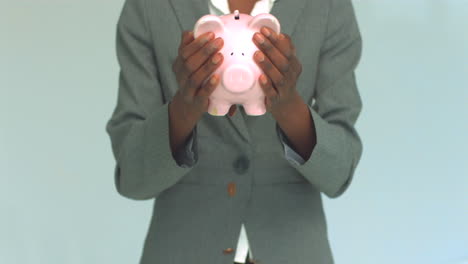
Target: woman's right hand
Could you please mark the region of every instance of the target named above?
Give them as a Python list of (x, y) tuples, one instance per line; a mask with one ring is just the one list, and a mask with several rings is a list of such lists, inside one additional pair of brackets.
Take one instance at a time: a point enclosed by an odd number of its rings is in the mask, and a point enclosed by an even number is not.
[[(213, 73), (222, 63), (223, 59), (223, 55), (218, 52), (222, 47), (224, 43), (222, 38), (213, 39), (215, 35), (211, 32), (205, 33), (194, 39), (192, 31), (183, 31), (182, 38), (178, 51), (178, 55), (171, 68), (176, 75), (179, 88), (173, 99), (177, 106), (185, 118), (192, 118), (189, 120), (199, 120), (204, 113), (208, 111), (209, 103), (209, 97), (219, 83), (220, 77), (215, 74), (203, 85), (202, 85), (209, 75)], [(217, 60), (217, 63), (212, 62)]]

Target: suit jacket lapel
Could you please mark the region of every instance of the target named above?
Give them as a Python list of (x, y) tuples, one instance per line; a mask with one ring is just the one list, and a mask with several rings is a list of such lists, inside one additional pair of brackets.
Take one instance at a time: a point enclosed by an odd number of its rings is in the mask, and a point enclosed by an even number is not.
[[(204, 15), (210, 14), (209, 7), (209, 0), (170, 0), (181, 29), (181, 31), (188, 30), (193, 30), (193, 27), (198, 19)], [(281, 27), (281, 32), (290, 36), (294, 33), (295, 26), (298, 18), (304, 8), (306, 0), (276, 0), (270, 12), (273, 15), (279, 20)], [(220, 117), (227, 121), (250, 143), (251, 139), (246, 125), (245, 118), (256, 118), (254, 117), (244, 116), (244, 112), (241, 112), (241, 108), (238, 108), (235, 115), (232, 118), (227, 115)]]

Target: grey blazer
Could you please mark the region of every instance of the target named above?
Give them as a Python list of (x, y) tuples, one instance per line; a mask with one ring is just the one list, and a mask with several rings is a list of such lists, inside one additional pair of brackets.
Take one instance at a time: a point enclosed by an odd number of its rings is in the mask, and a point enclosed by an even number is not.
[(125, 0), (117, 25), (116, 49), (120, 70), (117, 105), (106, 125), (116, 163), (114, 175), (116, 189), (123, 196), (135, 200), (154, 199), (153, 213), (140, 260), (141, 264), (178, 264), (195, 263), (232, 264), (242, 221), (245, 225), (255, 263), (266, 264), (316, 264), (334, 263), (327, 233), (327, 226), (322, 204), (321, 192), (330, 198), (340, 197), (349, 186), (362, 153), (362, 142), (354, 126), (362, 108), (361, 98), (358, 92), (354, 72), (361, 55), (362, 42), (351, 0), (277, 0), (270, 13), (279, 19), (282, 32), (290, 36), (296, 48), (296, 53), (303, 67), (296, 88), (308, 106), (316, 129), (317, 143), (309, 159), (300, 165), (287, 159), (279, 134), (280, 128), (270, 113), (260, 116), (247, 116), (241, 107), (234, 117), (205, 114), (193, 130), (194, 143), (192, 147), (194, 158), (190, 166), (183, 166), (172, 154), (169, 143), (168, 103), (179, 88), (172, 69), (183, 30), (192, 30), (197, 19), (209, 13), (208, 0)]

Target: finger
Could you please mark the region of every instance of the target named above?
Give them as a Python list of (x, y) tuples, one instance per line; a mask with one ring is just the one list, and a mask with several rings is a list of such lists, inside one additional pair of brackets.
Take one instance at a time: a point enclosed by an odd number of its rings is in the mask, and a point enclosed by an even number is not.
[(302, 68), (298, 59), (296, 56), (296, 49), (289, 35), (281, 33), (278, 37), (276, 44), (277, 49), (284, 55), (289, 62), (288, 64), (289, 68), (289, 72), (290, 71), (301, 74)]
[[(182, 87), (188, 86), (189, 91), (188, 92), (193, 95), (195, 94), (202, 81), (206, 79), (213, 71), (210, 67), (220, 65), (222, 61), (222, 54), (216, 53), (220, 48), (215, 45), (217, 41), (213, 40), (209, 42), (182, 64), (180, 68), (178, 69), (178, 73), (182, 81), (179, 85)], [(213, 57), (217, 57), (218, 62), (214, 64)], [(193, 76), (198, 70), (202, 70), (194, 76)], [(217, 40), (222, 42), (222, 38), (218, 38)]]
[(264, 26), (264, 27), (261, 28), (260, 32), (266, 36), (264, 37), (266, 37), (270, 40), (272, 44), (276, 46), (276, 44), (278, 40), (279, 35), (272, 29), (269, 27)]
[[(281, 94), (284, 87), (283, 88), (285, 81), (285, 76), (273, 65), (271, 61), (268, 57), (264, 55), (262, 51), (258, 51), (253, 54), (255, 55), (254, 56), (255, 60), (259, 66), (267, 76), (271, 79), (273, 84), (280, 94)], [(263, 57), (263, 61), (260, 61), (261, 57)]]
[[(271, 98), (269, 99), (275, 98), (278, 94), (276, 90), (273, 86), (271, 79), (266, 75), (265, 74), (261, 74), (259, 78), (259, 81), (262, 89), (266, 97)], [(263, 83), (263, 80), (267, 81), (265, 82), (267, 83)]]
[[(289, 62), (288, 60), (282, 53), (267, 37), (262, 34), (264, 33), (255, 33), (254, 36), (254, 41), (257, 46), (269, 58), (278, 70), (285, 74), (289, 71)], [(259, 41), (258, 37), (262, 38), (263, 42)], [(264, 29), (263, 27), (262, 30)]]
[(194, 40), (192, 35), (192, 41), (190, 42), (186, 45), (180, 48), (179, 53), (185, 61), (187, 59), (202, 47), (208, 42), (213, 39), (215, 38), (215, 36), (213, 32), (207, 32), (195, 38)]
[(185, 68), (182, 69), (186, 75), (192, 74), (202, 66), (212, 56), (214, 55), (222, 48), (223, 44), (223, 39), (221, 38), (217, 38), (215, 39), (210, 41), (204, 46), (196, 52), (196, 53), (189, 57), (185, 64)]
[(234, 116), (235, 113), (237, 108), (235, 104), (233, 106), (232, 104), (229, 110), (228, 114), (230, 117)]
[[(179, 48), (178, 54), (179, 54), (176, 59), (173, 66), (173, 71), (175, 72), (183, 70), (183, 65), (186, 63), (187, 59), (203, 47), (210, 41), (214, 38), (214, 34), (209, 34), (212, 32), (206, 32), (190, 42), (190, 43), (183, 47)], [(189, 74), (191, 73), (185, 73), (187, 74), (185, 75)]]
[(295, 57), (296, 53), (295, 54), (296, 50), (294, 43), (293, 43), (291, 38), (290, 36), (285, 34), (285, 38), (287, 38), (292, 51), (293, 51), (293, 54)]
[[(211, 56), (209, 60), (208, 60), (197, 70), (188, 78), (186, 86), (188, 86), (189, 92), (190, 94), (195, 95), (200, 86), (204, 86), (209, 80), (208, 79), (209, 75), (210, 75), (222, 64), (223, 60), (223, 55), (220, 53), (218, 53), (212, 56)], [(215, 64), (215, 59), (218, 59), (216, 63)]]
[(209, 100), (207, 100), (207, 99), (217, 87), (220, 81), (220, 79), (219, 75), (215, 74), (213, 74), (203, 85), (198, 91), (198, 92), (195, 97), (195, 100), (202, 104), (203, 104), (204, 101), (207, 105), (203, 105), (205, 111), (207, 111), (209, 104)]
[(179, 50), (187, 45), (194, 40), (194, 38), (193, 31), (191, 31), (185, 30), (187, 31), (183, 31), (182, 35), (182, 39), (179, 46)]
[[(210, 41), (214, 38), (214, 34), (210, 34), (210, 32), (205, 32), (207, 33), (200, 35), (197, 39), (192, 39), (194, 38), (187, 35), (191, 35), (186, 30), (185, 36), (182, 41), (182, 44), (185, 41), (189, 42), (187, 45), (183, 46), (183, 44), (179, 45), (178, 55), (175, 61), (172, 66), (173, 73), (177, 73), (183, 70), (184, 64), (189, 57), (201, 48), (205, 46), (206, 43)], [(184, 75), (188, 75), (191, 73), (187, 73)], [(191, 42), (188, 41), (191, 39)]]
[(291, 59), (294, 54), (295, 56), (295, 48), (293, 44), (289, 35), (282, 33), (280, 33), (278, 37), (278, 42), (277, 40), (276, 46), (285, 57), (289, 60)]
[[(193, 37), (193, 31), (191, 31), (185, 30), (187, 31), (183, 31), (180, 44), (179, 45), (178, 50), (179, 54), (182, 49), (194, 40)], [(179, 57), (177, 57), (172, 66), (173, 73), (174, 72), (176, 72), (181, 65), (182, 59), (181, 61)]]
[[(261, 74), (259, 78), (260, 85), (263, 91), (265, 96), (264, 103), (267, 110), (267, 111), (271, 112), (271, 107), (272, 103), (274, 103), (278, 97), (278, 93), (276, 89), (274, 88), (270, 78), (266, 75), (265, 74)], [(265, 80), (265, 83), (263, 83), (263, 80)]]
[[(286, 34), (281, 33), (278, 35), (278, 39), (275, 44), (276, 48), (279, 50), (288, 61), (292, 61), (296, 55), (296, 49), (293, 44), (290, 37)], [(293, 70), (297, 71), (297, 65), (293, 65), (289, 65)]]

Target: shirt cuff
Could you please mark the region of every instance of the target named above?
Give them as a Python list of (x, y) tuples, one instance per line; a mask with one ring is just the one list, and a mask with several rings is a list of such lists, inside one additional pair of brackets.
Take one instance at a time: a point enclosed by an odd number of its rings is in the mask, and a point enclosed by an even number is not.
[(290, 142), (284, 134), (283, 132), (277, 123), (276, 124), (276, 129), (279, 137), (284, 147), (285, 155), (286, 159), (291, 162), (297, 165), (303, 165), (306, 161), (295, 151), (293, 149)]
[(194, 149), (194, 137), (195, 139), (197, 133), (196, 130), (196, 126), (195, 126), (185, 143), (185, 145), (179, 149), (175, 155), (175, 159), (179, 166), (186, 168), (192, 167), (196, 162), (196, 157)]

